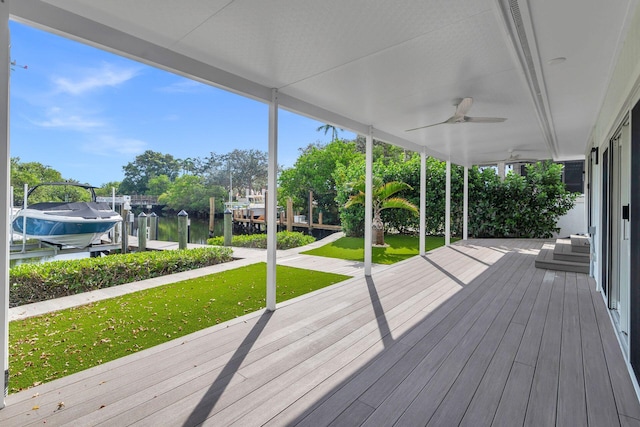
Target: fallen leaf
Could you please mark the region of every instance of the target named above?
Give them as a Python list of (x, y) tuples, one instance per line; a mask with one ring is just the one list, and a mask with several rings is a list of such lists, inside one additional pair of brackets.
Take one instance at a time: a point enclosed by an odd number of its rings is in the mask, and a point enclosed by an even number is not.
[(34, 405), (32, 408), (32, 410), (38, 410), (40, 407), (38, 405)]
[(58, 407), (57, 409), (59, 410), (65, 407), (64, 401), (63, 403), (62, 401), (58, 403)]
[(39, 393), (35, 393), (32, 397), (33, 398), (35, 398), (39, 396)]

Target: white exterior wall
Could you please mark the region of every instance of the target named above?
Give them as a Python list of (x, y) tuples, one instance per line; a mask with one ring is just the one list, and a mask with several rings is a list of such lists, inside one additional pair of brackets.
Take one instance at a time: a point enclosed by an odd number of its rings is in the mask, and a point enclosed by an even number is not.
[[(585, 151), (586, 160), (589, 161), (592, 147), (598, 147), (598, 164), (593, 163), (591, 182), (592, 186), (592, 225), (596, 227), (596, 231), (592, 239), (592, 274), (597, 284), (597, 288), (601, 291), (602, 266), (598, 259), (602, 251), (602, 155), (605, 149), (609, 147), (609, 141), (632, 107), (637, 103), (640, 96), (640, 8), (637, 8), (629, 24), (625, 41), (619, 53), (600, 111), (592, 129), (590, 140)], [(629, 360), (629, 345), (620, 341), (630, 375), (636, 389), (636, 393), (640, 396), (640, 389)], [(639, 307), (629, 306), (629, 310), (639, 310)]]
[(579, 196), (576, 200), (573, 208), (558, 220), (557, 225), (560, 229), (559, 233), (554, 233), (554, 238), (563, 238), (568, 237), (572, 234), (583, 234), (587, 232), (587, 226), (585, 220), (585, 205), (586, 196)]
[[(590, 158), (591, 147), (598, 147), (599, 160), (598, 165), (594, 164), (593, 177), (593, 209), (592, 217), (593, 225), (597, 227), (596, 233), (592, 241), (593, 251), (596, 255), (601, 253), (600, 237), (601, 219), (601, 170), (602, 164), (601, 157), (615, 131), (623, 118), (638, 100), (640, 95), (640, 8), (636, 9), (634, 17), (630, 21), (626, 39), (622, 47), (599, 114), (592, 130), (590, 143), (586, 148), (585, 153), (586, 159)], [(600, 288), (600, 274), (597, 256), (593, 261), (593, 275)]]

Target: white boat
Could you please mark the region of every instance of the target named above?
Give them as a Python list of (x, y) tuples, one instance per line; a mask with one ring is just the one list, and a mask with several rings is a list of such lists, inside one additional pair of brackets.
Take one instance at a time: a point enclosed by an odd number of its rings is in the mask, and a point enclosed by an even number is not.
[(264, 219), (265, 211), (265, 198), (264, 194), (246, 194), (244, 198), (239, 198), (235, 201), (225, 203), (225, 207), (233, 211), (235, 217), (247, 219), (251, 216), (251, 219)]
[(121, 216), (110, 207), (108, 203), (96, 202), (94, 187), (84, 184), (63, 182), (65, 183), (43, 183), (32, 188), (28, 193), (27, 199), (38, 188), (44, 186), (58, 186), (62, 185), (79, 187), (88, 190), (91, 195), (91, 202), (52, 202), (36, 203), (18, 211), (14, 217), (12, 223), (13, 232), (23, 235), (28, 239), (35, 239), (62, 246), (70, 246), (78, 248), (83, 248), (99, 242), (100, 238), (122, 220)]

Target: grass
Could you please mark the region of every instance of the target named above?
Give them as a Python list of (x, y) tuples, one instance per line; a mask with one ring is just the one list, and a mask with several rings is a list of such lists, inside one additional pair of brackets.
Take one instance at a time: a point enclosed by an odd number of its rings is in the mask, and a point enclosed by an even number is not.
[[(11, 376), (10, 380), (11, 392), (15, 392), (113, 360), (260, 309), (265, 306), (266, 263), (260, 263), (198, 278), (175, 283), (81, 306), (10, 323), (9, 359)], [(345, 276), (282, 266), (277, 266), (277, 301), (284, 301), (347, 279)]]
[[(417, 255), (419, 254), (419, 236), (397, 235), (389, 235), (385, 237), (385, 243), (388, 247), (372, 247), (372, 262), (379, 264), (392, 264)], [(353, 237), (343, 237), (331, 243), (318, 248), (303, 252), (303, 254), (314, 255), (356, 261), (364, 261), (364, 239)], [(444, 237), (439, 237), (427, 236), (425, 245), (427, 251), (431, 250), (444, 245)], [(456, 240), (452, 238), (452, 242)]]

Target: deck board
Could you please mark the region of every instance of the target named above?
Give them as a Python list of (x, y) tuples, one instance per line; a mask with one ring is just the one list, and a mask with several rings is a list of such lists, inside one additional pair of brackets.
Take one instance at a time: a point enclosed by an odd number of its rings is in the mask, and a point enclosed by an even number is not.
[[(361, 425), (461, 425), (470, 426), (509, 425), (639, 425), (640, 407), (604, 304), (591, 279), (581, 273), (565, 273), (536, 269), (533, 262), (544, 240), (474, 240), (454, 244), (376, 271), (369, 281), (361, 276), (282, 304), (274, 313), (256, 313), (8, 397), (8, 406), (0, 411), (0, 425), (126, 425), (346, 426)], [(296, 259), (296, 264), (320, 267), (321, 259)], [(56, 410), (59, 401), (65, 401), (65, 408)]]

